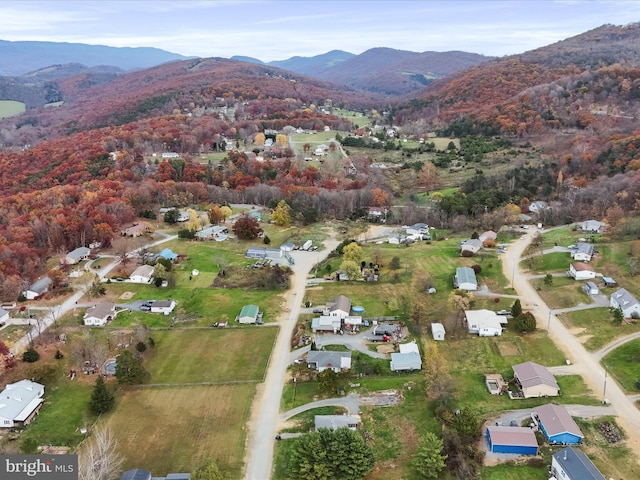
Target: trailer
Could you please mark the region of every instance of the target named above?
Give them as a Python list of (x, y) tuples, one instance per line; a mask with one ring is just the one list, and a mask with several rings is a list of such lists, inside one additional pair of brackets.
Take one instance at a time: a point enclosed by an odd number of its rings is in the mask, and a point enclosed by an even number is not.
[(301, 250), (308, 251), (311, 247), (313, 243), (312, 240), (307, 240), (303, 245), (301, 248)]

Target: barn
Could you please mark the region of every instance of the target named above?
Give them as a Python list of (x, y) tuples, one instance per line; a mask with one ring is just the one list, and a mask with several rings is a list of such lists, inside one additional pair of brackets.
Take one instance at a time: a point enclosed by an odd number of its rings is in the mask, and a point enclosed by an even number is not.
[(243, 324), (254, 324), (257, 322), (259, 311), (259, 307), (256, 305), (245, 305), (242, 309), (238, 317), (238, 321)]
[(489, 446), (491, 452), (524, 455), (537, 455), (538, 450), (538, 446), (535, 434), (531, 428), (525, 427), (488, 426), (486, 430), (486, 435)]

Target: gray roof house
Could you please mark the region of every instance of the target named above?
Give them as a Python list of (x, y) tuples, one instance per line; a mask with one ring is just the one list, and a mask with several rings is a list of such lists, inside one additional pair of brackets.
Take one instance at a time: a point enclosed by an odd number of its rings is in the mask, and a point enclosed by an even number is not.
[(83, 318), (84, 325), (91, 326), (103, 326), (116, 317), (115, 304), (108, 302), (103, 302), (87, 309)]
[(454, 287), (463, 290), (475, 291), (478, 287), (477, 281), (475, 273), (473, 269), (469, 267), (459, 267), (456, 269), (456, 273), (454, 277)]
[(432, 323), (431, 325), (432, 335), (434, 340), (442, 341), (445, 340), (445, 333), (446, 335), (445, 329), (442, 323)]
[(580, 230), (593, 233), (602, 233), (607, 226), (607, 224), (596, 220), (588, 220), (579, 224)]
[(640, 302), (629, 292), (625, 288), (621, 288), (613, 293), (610, 298), (610, 306), (615, 309), (620, 308), (622, 311), (625, 318), (631, 318), (634, 314), (640, 315)]
[(525, 398), (531, 398), (547, 396), (558, 396), (560, 393), (560, 389), (554, 377), (546, 367), (533, 362), (525, 362), (512, 367), (514, 372), (514, 376), (517, 383), (520, 387)]
[(8, 321), (10, 316), (8, 311), (3, 309), (4, 308), (0, 308), (0, 324), (4, 323)]
[(552, 479), (557, 480), (604, 480), (605, 478), (595, 466), (583, 452), (570, 446), (552, 455), (552, 460), (551, 471)]
[(462, 252), (469, 251), (473, 253), (477, 253), (483, 246), (483, 241), (479, 239), (469, 239), (471, 240), (466, 240), (462, 243), (460, 245), (460, 251)]
[(0, 394), (0, 428), (11, 428), (17, 426), (21, 426), (28, 425), (38, 412), (43, 402), (44, 386), (26, 379), (24, 379), (12, 384), (8, 384)]
[(592, 257), (594, 253), (594, 245), (590, 243), (579, 242), (576, 248), (571, 251), (571, 255), (572, 259), (579, 261), (587, 262), (591, 261)]
[(89, 256), (91, 252), (89, 248), (85, 247), (79, 247), (68, 253), (67, 254), (64, 260), (64, 263), (71, 264), (75, 264), (85, 259)]
[(316, 431), (321, 428), (328, 428), (332, 430), (335, 430), (339, 428), (348, 428), (355, 431), (360, 420), (358, 416), (336, 415), (316, 415), (314, 418), (315, 429)]
[(351, 368), (351, 352), (318, 351), (309, 351), (307, 355), (307, 363), (309, 368), (314, 369), (321, 372), (327, 369), (331, 369), (338, 374), (342, 369), (347, 370)]
[(420, 370), (422, 365), (419, 349), (415, 341), (404, 344), (400, 344), (399, 347), (400, 353), (391, 353), (391, 358), (390, 367), (392, 371), (409, 371)]
[(23, 292), (24, 297), (28, 300), (32, 300), (45, 293), (48, 291), (49, 287), (52, 283), (52, 280), (48, 277), (43, 277), (35, 282), (24, 291)]
[(329, 310), (329, 316), (338, 316), (343, 319), (350, 315), (352, 302), (350, 298), (344, 295), (340, 295), (331, 301), (326, 303)]

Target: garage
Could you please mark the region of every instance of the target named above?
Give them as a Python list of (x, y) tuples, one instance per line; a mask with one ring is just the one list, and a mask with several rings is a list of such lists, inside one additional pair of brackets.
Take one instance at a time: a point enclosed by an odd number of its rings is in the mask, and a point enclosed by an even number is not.
[(537, 441), (534, 432), (529, 427), (515, 427), (491, 426), (486, 429), (487, 439), (491, 453), (502, 453), (522, 455), (537, 455), (538, 449)]

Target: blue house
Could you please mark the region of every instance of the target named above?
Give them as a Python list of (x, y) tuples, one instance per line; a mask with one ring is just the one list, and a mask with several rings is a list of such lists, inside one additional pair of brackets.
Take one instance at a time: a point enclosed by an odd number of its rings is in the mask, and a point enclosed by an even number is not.
[(491, 452), (521, 455), (537, 455), (538, 450), (538, 446), (535, 434), (531, 428), (525, 427), (515, 427), (489, 426), (486, 430), (486, 436)]
[(532, 418), (549, 442), (553, 444), (572, 445), (580, 444), (584, 436), (576, 423), (569, 414), (565, 407), (552, 404), (546, 404), (533, 409)]

